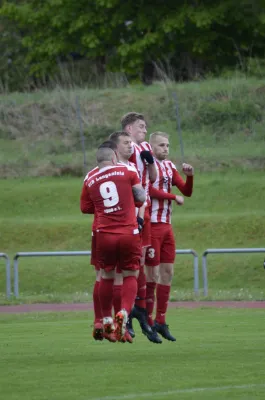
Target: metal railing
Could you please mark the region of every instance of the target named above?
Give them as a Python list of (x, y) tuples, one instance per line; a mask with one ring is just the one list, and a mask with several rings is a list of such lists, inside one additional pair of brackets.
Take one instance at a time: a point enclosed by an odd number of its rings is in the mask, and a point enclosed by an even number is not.
[(19, 296), (19, 282), (18, 263), (18, 258), (21, 257), (30, 257), (51, 256), (86, 256), (91, 255), (91, 251), (57, 251), (53, 252), (18, 252), (14, 257), (14, 294), (17, 299)]
[[(19, 281), (18, 260), (19, 257), (29, 257), (52, 256), (82, 256), (91, 255), (91, 251), (60, 251), (56, 252), (18, 252), (14, 257), (14, 294), (17, 299), (19, 296)], [(198, 254), (192, 249), (187, 249), (183, 250), (176, 250), (176, 254), (183, 254), (181, 255), (189, 254), (193, 254), (193, 260), (194, 282), (194, 293), (197, 295), (199, 292), (199, 275), (198, 258)]]
[(207, 255), (210, 254), (216, 254), (247, 253), (261, 253), (265, 252), (265, 248), (226, 248), (220, 249), (222, 248), (218, 249), (208, 249), (204, 251), (202, 258), (202, 262), (203, 280), (204, 296), (208, 296), (208, 282), (207, 263)]
[(6, 262), (6, 295), (7, 299), (9, 299), (11, 295), (11, 276), (10, 261), (8, 255), (4, 253), (0, 253), (0, 257), (5, 258)]
[[(91, 255), (91, 251), (57, 251), (52, 252), (18, 252), (14, 257), (14, 293), (15, 297), (19, 297), (19, 283), (18, 260), (19, 257), (28, 257), (51, 256), (87, 256)], [(202, 256), (203, 289), (204, 296), (208, 296), (208, 282), (207, 259), (207, 254), (218, 254), (251, 253), (265, 253), (265, 248), (222, 248), (218, 249), (209, 249), (205, 250)], [(186, 249), (180, 250), (176, 249), (175, 252), (181, 255), (189, 254), (193, 255), (193, 263), (194, 285), (194, 291), (195, 295), (199, 295), (199, 262), (198, 255), (196, 251), (192, 249)], [(9, 299), (11, 295), (11, 278), (10, 261), (8, 256), (4, 253), (0, 253), (0, 257), (5, 258), (6, 262), (6, 297)]]

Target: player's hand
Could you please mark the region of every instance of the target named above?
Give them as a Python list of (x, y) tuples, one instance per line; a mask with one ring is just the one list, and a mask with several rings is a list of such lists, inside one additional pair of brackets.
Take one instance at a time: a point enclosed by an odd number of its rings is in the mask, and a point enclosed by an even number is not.
[(187, 176), (192, 176), (194, 175), (194, 171), (193, 167), (189, 164), (183, 163), (182, 165), (182, 169), (183, 173)]
[(150, 164), (154, 164), (154, 159), (152, 153), (148, 150), (144, 150), (140, 152), (140, 156), (143, 162), (144, 162), (148, 165)]
[(175, 200), (178, 205), (183, 205), (184, 203), (184, 198), (182, 196), (176, 195), (176, 196)]
[(144, 219), (138, 216), (137, 217), (138, 229), (140, 233), (142, 231), (144, 223)]

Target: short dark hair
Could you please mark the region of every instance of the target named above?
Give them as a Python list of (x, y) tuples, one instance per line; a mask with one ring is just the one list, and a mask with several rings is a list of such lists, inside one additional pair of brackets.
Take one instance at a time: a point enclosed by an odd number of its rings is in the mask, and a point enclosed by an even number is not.
[(121, 125), (123, 130), (124, 130), (126, 126), (131, 124), (138, 120), (142, 120), (145, 121), (144, 115), (139, 113), (134, 112), (130, 112), (126, 114), (121, 118)]
[(99, 164), (105, 161), (111, 161), (113, 158), (115, 154), (114, 150), (109, 147), (100, 147), (97, 151), (96, 155), (97, 161), (98, 165)]
[(104, 141), (98, 148), (99, 149), (105, 148), (109, 148), (113, 150), (114, 151), (118, 150), (117, 149), (117, 146), (115, 142), (111, 140), (106, 140), (108, 141)]
[(115, 143), (116, 145), (119, 141), (119, 138), (122, 136), (126, 137), (130, 137), (130, 136), (127, 132), (123, 131), (116, 131), (112, 133), (109, 137), (109, 139)]

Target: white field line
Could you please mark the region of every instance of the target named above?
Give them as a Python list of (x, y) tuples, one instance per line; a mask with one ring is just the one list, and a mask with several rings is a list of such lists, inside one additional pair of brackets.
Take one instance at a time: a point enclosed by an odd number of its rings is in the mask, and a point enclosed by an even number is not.
[(165, 398), (168, 396), (182, 394), (196, 393), (205, 392), (214, 392), (218, 391), (237, 390), (261, 389), (265, 389), (265, 383), (263, 384), (259, 384), (237, 385), (225, 386), (213, 387), (195, 388), (179, 389), (168, 391), (158, 392), (135, 393), (113, 396), (108, 396), (102, 397), (92, 398), (89, 400), (127, 400), (145, 398), (150, 398), (163, 396)]

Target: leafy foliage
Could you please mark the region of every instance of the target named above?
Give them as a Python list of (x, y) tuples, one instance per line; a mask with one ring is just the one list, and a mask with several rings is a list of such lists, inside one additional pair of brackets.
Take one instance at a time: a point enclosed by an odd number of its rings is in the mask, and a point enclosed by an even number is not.
[(49, 73), (55, 69), (59, 62), (78, 55), (99, 62), (103, 69), (120, 70), (135, 78), (142, 78), (142, 74), (153, 75), (153, 62), (169, 63), (173, 66), (174, 76), (189, 78), (207, 69), (217, 69), (238, 64), (246, 69), (246, 59), (251, 56), (260, 57), (264, 56), (265, 14), (265, 0), (242, 0), (239, 7), (235, 0), (217, 1), (218, 0), (192, 1), (157, 0), (155, 3), (150, 0), (141, 1), (137, 0), (82, 0), (75, 2), (68, 0), (24, 0), (17, 2), (8, 0), (3, 2), (0, 12), (0, 16), (7, 18), (22, 32), (22, 45), (26, 50), (26, 61), (30, 66), (30, 73), (38, 76)]

